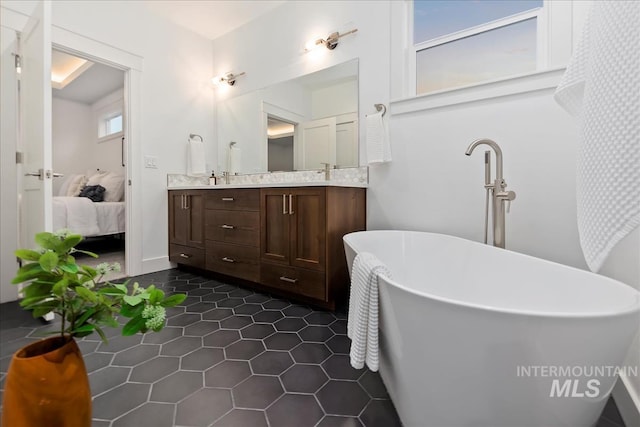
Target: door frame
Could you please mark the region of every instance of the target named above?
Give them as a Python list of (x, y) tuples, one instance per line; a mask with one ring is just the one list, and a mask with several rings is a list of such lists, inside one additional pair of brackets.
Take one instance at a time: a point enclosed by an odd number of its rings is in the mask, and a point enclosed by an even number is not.
[(124, 130), (125, 146), (125, 198), (126, 202), (125, 251), (125, 260), (127, 276), (133, 276), (142, 274), (142, 218), (140, 204), (142, 195), (140, 186), (135, 184), (141, 183), (141, 169), (133, 166), (142, 164), (141, 143), (140, 113), (141, 99), (141, 82), (143, 62), (143, 58), (134, 54), (127, 52), (61, 28), (54, 25), (52, 32), (52, 48), (125, 71), (124, 94), (124, 116), (126, 125)]
[[(306, 120), (304, 116), (273, 104), (263, 101), (261, 103), (262, 128), (261, 133), (261, 137), (264, 141), (264, 146), (260, 153), (262, 157), (260, 160), (262, 170), (268, 171), (268, 117), (271, 116), (283, 121), (293, 124), (295, 129), (297, 129), (298, 125)], [(294, 167), (295, 167), (295, 148), (296, 132), (294, 129)]]
[[(125, 71), (124, 101), (126, 126), (125, 133), (126, 148), (125, 153), (126, 161), (125, 174), (126, 184), (125, 188), (126, 206), (126, 241), (125, 246), (127, 275), (132, 276), (143, 274), (142, 251), (142, 211), (140, 205), (142, 200), (141, 183), (142, 170), (138, 165), (142, 165), (141, 128), (141, 105), (143, 58), (138, 55), (86, 37), (52, 24), (52, 48), (60, 50), (117, 68)], [(2, 26), (21, 32), (28, 20), (28, 16), (2, 6), (1, 21)], [(19, 183), (15, 182), (8, 185), (16, 185)], [(16, 204), (16, 219), (17, 217), (17, 202)]]

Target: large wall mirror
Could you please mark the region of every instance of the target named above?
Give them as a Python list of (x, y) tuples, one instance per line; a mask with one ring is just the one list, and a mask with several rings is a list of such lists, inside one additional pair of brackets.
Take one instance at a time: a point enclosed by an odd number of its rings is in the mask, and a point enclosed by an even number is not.
[(338, 65), (235, 97), (230, 97), (218, 102), (217, 107), (219, 170), (242, 174), (267, 172), (321, 169), (327, 163), (334, 167), (357, 167), (359, 159), (358, 150), (358, 60), (355, 59)]

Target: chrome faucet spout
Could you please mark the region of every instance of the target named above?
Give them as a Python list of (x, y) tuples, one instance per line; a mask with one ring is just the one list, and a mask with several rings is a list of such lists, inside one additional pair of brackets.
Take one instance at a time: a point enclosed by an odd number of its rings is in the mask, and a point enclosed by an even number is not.
[(496, 159), (496, 180), (502, 181), (503, 177), (503, 168), (502, 151), (498, 144), (492, 140), (488, 139), (478, 139), (471, 143), (467, 149), (465, 153), (469, 157), (478, 145), (487, 145), (491, 147), (495, 153)]
[(324, 173), (325, 175), (325, 180), (328, 181), (330, 180), (331, 172), (330, 174), (331, 169), (331, 165), (330, 163), (322, 162), (323, 163), (320, 163), (324, 165), (324, 169), (322, 169), (317, 173)]

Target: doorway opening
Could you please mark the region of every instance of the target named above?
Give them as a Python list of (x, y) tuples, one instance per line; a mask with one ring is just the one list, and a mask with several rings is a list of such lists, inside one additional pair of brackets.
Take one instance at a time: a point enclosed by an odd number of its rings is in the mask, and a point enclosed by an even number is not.
[(120, 264), (120, 271), (113, 271), (104, 279), (111, 280), (127, 276), (126, 255), (126, 195), (127, 170), (125, 160), (125, 137), (128, 127), (124, 92), (126, 76), (126, 71), (55, 47), (52, 51), (52, 163), (54, 175), (52, 195), (53, 231), (65, 228), (85, 237), (77, 248), (98, 254), (99, 258), (81, 255), (76, 256), (78, 263), (93, 267), (104, 262)]
[(294, 152), (295, 130), (297, 124), (276, 117), (268, 114), (267, 140), (268, 150), (268, 172), (285, 171), (294, 171)]

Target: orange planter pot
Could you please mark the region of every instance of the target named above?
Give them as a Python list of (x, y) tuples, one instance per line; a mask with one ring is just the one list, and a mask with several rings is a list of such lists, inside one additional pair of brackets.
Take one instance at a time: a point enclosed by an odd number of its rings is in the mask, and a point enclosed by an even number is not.
[(87, 374), (82, 355), (74, 339), (70, 337), (62, 337), (58, 336), (42, 340), (26, 346), (15, 353), (10, 364), (5, 383), (2, 413), (2, 427), (91, 427), (91, 394)]

